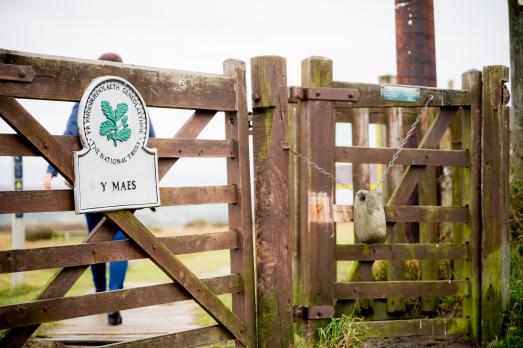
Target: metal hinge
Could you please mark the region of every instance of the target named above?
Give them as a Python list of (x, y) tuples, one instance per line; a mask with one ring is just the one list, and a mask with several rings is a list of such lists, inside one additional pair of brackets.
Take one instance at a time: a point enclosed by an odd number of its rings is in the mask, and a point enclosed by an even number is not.
[(0, 80), (7, 81), (28, 82), (32, 82), (34, 78), (35, 74), (34, 70), (31, 66), (25, 65), (8, 64), (0, 63)]
[(288, 103), (296, 103), (300, 100), (318, 100), (333, 101), (356, 102), (360, 99), (360, 94), (359, 90), (351, 88), (341, 88), (319, 87), (314, 87), (304, 88), (293, 86), (289, 87), (288, 96), (289, 94)]
[(293, 309), (294, 319), (310, 320), (325, 319), (329, 319), (333, 317), (335, 310), (333, 306), (316, 306), (306, 307), (298, 305), (294, 305)]

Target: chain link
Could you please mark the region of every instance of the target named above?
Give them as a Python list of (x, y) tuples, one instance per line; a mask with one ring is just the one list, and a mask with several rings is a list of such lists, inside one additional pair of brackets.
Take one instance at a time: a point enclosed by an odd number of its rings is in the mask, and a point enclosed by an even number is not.
[[(398, 158), (400, 153), (404, 148), (408, 140), (414, 132), (422, 117), (428, 108), (429, 103), (435, 98), (431, 95), (429, 95), (427, 100), (414, 121), (406, 135), (402, 140), (397, 150), (387, 165), (382, 176), (378, 182), (377, 187), (381, 186), (386, 177), (390, 171), (395, 162)], [(286, 150), (312, 167), (322, 174), (332, 179), (335, 183), (348, 185), (350, 183), (345, 183), (338, 179), (337, 179), (335, 175), (326, 170), (322, 167), (316, 163), (312, 161), (300, 153), (294, 150), (289, 147), (284, 147), (284, 150)]]

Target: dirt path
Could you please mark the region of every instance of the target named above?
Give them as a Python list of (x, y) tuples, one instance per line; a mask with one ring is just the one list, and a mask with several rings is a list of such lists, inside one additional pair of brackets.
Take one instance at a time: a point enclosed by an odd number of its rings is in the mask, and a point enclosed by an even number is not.
[(391, 347), (398, 348), (470, 348), (480, 347), (468, 342), (463, 338), (458, 336), (416, 336), (414, 337), (394, 337), (382, 339), (372, 339), (366, 343), (365, 348), (387, 348)]

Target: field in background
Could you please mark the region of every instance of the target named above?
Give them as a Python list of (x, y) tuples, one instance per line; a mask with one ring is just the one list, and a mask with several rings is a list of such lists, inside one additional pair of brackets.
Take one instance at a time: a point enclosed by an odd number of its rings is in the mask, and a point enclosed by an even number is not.
[[(13, 287), (11, 280), (12, 274), (0, 274), (0, 305), (19, 303), (34, 299), (57, 269), (25, 272), (25, 285)], [(179, 255), (182, 262), (197, 275), (204, 278), (229, 273), (229, 250), (216, 251)], [(168, 282), (169, 278), (155, 265), (148, 259), (130, 261), (126, 282)], [(26, 248), (34, 248), (75, 244), (80, 243), (84, 237), (83, 232), (77, 226), (67, 234), (65, 230), (55, 226), (54, 231), (49, 238), (26, 241)], [(209, 224), (202, 221), (196, 221), (183, 227), (152, 229), (156, 236), (171, 236), (217, 232), (227, 230), (226, 226)], [(86, 271), (79, 280), (68, 293), (67, 296), (81, 295), (93, 290), (90, 271)], [(4, 227), (0, 233), (0, 250), (7, 250), (11, 248), (11, 236), (9, 231)], [(48, 230), (42, 226), (43, 231)], [(42, 235), (48, 235), (45, 231)]]

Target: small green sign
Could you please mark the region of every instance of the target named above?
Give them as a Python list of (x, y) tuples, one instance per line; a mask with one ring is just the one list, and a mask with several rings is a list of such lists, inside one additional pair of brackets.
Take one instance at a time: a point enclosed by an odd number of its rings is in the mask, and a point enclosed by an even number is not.
[(417, 88), (406, 87), (394, 86), (381, 86), (381, 97), (386, 100), (396, 101), (411, 102), (417, 102), (420, 97), (420, 90)]

